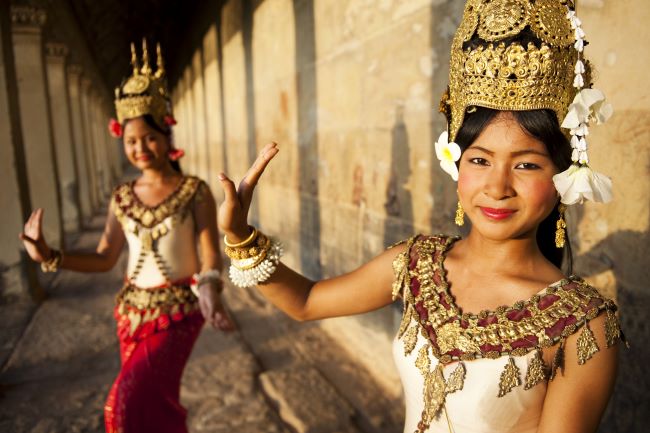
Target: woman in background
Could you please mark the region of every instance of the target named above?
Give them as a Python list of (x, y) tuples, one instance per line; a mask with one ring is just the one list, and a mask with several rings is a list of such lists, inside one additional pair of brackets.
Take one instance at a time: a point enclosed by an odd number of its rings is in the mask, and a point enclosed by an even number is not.
[(223, 284), (220, 273), (222, 266), (219, 252), (215, 201), (206, 183), (196, 177), (183, 175), (177, 161), (183, 153), (172, 145), (173, 118), (159, 45), (157, 71), (153, 72), (149, 64), (146, 41), (143, 46), (143, 66), (139, 68), (134, 45), (132, 49), (133, 74), (117, 89), (115, 103), (118, 120), (110, 123), (111, 133), (122, 140), (125, 154), (130, 163), (141, 172), (139, 177), (116, 187), (112, 193), (105, 229), (94, 254), (56, 251), (48, 246), (41, 232), (43, 209), (35, 210), (25, 225), (21, 238), (30, 257), (40, 263), (44, 271), (55, 271), (62, 268), (82, 272), (106, 272), (115, 265), (126, 241), (130, 249), (125, 284), (117, 295), (115, 315), (120, 346), (121, 368), (108, 396), (105, 407), (106, 432), (134, 433), (151, 432), (187, 433), (185, 409), (179, 403), (181, 375), (205, 319), (220, 330), (229, 331), (234, 327), (220, 300)]

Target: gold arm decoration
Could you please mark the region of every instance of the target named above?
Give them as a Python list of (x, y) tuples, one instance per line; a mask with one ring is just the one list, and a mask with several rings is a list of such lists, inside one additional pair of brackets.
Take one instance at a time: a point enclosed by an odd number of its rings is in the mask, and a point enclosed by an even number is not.
[(42, 261), (40, 265), (42, 272), (47, 273), (54, 273), (58, 271), (60, 264), (63, 259), (63, 252), (57, 249), (51, 248), (50, 251), (51, 254), (49, 259)]
[(247, 287), (254, 286), (267, 281), (276, 270), (283, 252), (283, 247), (279, 242), (266, 236), (254, 227), (250, 226), (252, 232), (248, 238), (241, 242), (237, 243), (230, 243), (225, 235), (224, 242), (226, 245), (226, 254), (231, 260), (231, 264), (229, 274), (231, 281), (237, 286), (242, 288)]

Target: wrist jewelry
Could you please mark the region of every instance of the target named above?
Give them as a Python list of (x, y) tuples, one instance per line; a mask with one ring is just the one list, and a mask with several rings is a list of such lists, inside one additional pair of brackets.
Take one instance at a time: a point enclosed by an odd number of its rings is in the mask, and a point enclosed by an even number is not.
[(283, 254), (283, 247), (278, 241), (271, 239), (268, 248), (261, 253), (258, 257), (254, 257), (238, 260), (233, 260), (229, 270), (229, 275), (232, 283), (241, 288), (254, 286), (260, 283), (267, 281), (276, 270), (281, 257)]
[(56, 249), (51, 249), (51, 254), (49, 259), (41, 262), (41, 270), (46, 273), (57, 272), (60, 264), (63, 258), (63, 255), (61, 251)]
[(260, 232), (258, 230), (258, 237), (254, 240), (250, 246), (237, 248), (226, 247), (225, 252), (228, 257), (233, 260), (240, 260), (250, 258), (257, 257), (265, 251), (270, 247), (270, 239)]
[(242, 248), (249, 245), (255, 240), (258, 235), (258, 232), (256, 228), (252, 226), (247, 226), (252, 230), (249, 236), (245, 240), (238, 243), (232, 243), (228, 240), (227, 235), (224, 235), (224, 242), (227, 247), (234, 248)]
[(217, 290), (220, 294), (223, 290), (223, 283), (221, 277), (221, 272), (216, 269), (210, 269), (210, 270), (199, 273), (193, 275), (193, 281), (190, 287), (195, 296), (198, 298), (200, 293), (199, 288), (202, 284), (209, 283), (217, 283)]

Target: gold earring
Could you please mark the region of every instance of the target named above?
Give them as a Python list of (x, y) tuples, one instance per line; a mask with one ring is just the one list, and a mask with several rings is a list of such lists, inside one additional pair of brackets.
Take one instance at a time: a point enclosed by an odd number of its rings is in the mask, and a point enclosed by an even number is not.
[(567, 206), (561, 203), (558, 206), (559, 218), (556, 224), (555, 240), (555, 244), (557, 248), (562, 248), (565, 246), (566, 234), (566, 223), (564, 218), (564, 214), (566, 210)]
[(460, 202), (459, 200), (458, 202), (455, 217), (455, 224), (458, 226), (463, 226), (464, 224), (464, 211)]

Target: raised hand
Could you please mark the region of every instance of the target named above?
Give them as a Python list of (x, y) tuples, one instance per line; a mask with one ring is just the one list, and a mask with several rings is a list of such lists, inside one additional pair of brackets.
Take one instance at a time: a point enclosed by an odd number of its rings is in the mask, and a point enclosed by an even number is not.
[(40, 208), (32, 212), (24, 227), (23, 232), (18, 235), (23, 242), (29, 256), (35, 261), (39, 263), (48, 260), (51, 255), (51, 251), (44, 238), (42, 232), (42, 223), (44, 210)]
[(247, 222), (248, 211), (252, 200), (254, 188), (271, 159), (277, 154), (279, 150), (276, 143), (268, 143), (260, 152), (257, 158), (237, 187), (223, 172), (219, 176), (225, 195), (225, 199), (219, 208), (218, 215), (219, 228), (232, 242), (238, 242), (246, 238), (250, 233)]

